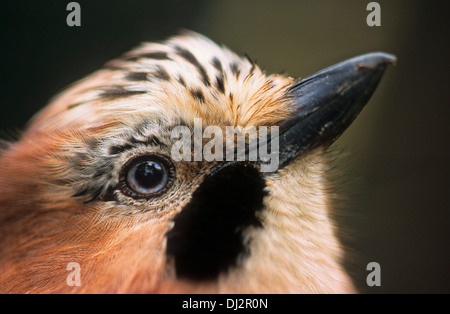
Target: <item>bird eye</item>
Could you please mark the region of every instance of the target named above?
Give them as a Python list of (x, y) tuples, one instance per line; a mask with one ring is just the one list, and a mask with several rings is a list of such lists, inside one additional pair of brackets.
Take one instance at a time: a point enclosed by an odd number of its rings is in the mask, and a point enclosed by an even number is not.
[(146, 199), (163, 194), (171, 185), (175, 176), (175, 169), (172, 163), (167, 157), (160, 155), (145, 155), (136, 157), (127, 162), (122, 169), (120, 176), (120, 184), (123, 193), (131, 197), (139, 199), (142, 198)]

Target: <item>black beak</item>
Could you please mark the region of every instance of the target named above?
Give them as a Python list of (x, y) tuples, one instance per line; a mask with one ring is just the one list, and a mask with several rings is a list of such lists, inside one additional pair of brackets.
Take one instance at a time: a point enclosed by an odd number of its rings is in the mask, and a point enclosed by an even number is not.
[(379, 52), (366, 54), (347, 60), (325, 69), (293, 85), (287, 93), (292, 102), (292, 107), (295, 113), (292, 117), (280, 125), (279, 134), (279, 167), (281, 168), (301, 153), (319, 146), (327, 146), (334, 142), (346, 129), (353, 121), (361, 111), (375, 90), (382, 76), (387, 65), (396, 63), (396, 57), (386, 53)]

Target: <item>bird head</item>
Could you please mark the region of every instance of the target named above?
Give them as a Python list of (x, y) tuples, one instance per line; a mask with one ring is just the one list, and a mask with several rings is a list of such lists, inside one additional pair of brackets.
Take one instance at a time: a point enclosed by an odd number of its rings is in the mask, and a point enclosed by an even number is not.
[[(340, 264), (343, 251), (335, 235), (326, 180), (327, 164), (326, 148), (349, 126), (373, 93), (387, 65), (394, 62), (394, 56), (382, 53), (373, 53), (351, 59), (321, 71), (302, 81), (278, 75), (267, 75), (248, 57), (242, 58), (197, 33), (187, 32), (161, 43), (146, 43), (119, 58), (108, 63), (103, 68), (71, 86), (34, 117), (19, 141), (7, 145), (0, 155), (0, 267), (0, 290), (4, 292), (318, 292), (352, 292), (354, 287)], [(67, 286), (67, 264), (77, 262), (81, 268), (81, 286)], [(235, 138), (243, 134), (243, 148), (239, 156)], [(263, 151), (270, 153), (271, 161), (259, 159)]]

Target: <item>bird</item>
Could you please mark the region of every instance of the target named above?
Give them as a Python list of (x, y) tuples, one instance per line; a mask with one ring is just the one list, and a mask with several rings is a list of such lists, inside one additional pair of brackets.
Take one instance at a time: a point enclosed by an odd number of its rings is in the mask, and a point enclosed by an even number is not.
[[(327, 174), (330, 169), (329, 147), (350, 125), (370, 99), (388, 65), (395, 64), (396, 56), (382, 52), (371, 52), (346, 60), (303, 79), (297, 79), (281, 74), (266, 74), (248, 55), (240, 56), (195, 31), (184, 31), (159, 43), (146, 42), (104, 65), (101, 69), (71, 85), (34, 116), (16, 141), (3, 142), (0, 152), (0, 293), (214, 293), (357, 293), (355, 285), (343, 266), (345, 249), (338, 239)], [(209, 160), (192, 158), (192, 142), (184, 142), (188, 158), (177, 160), (173, 156), (175, 139), (173, 130), (181, 126), (194, 135), (196, 121), (202, 121), (201, 132), (213, 125), (222, 130), (231, 127), (241, 130), (261, 130), (262, 125), (276, 135), (265, 145), (276, 155), (277, 169), (262, 170), (267, 161), (249, 159), (249, 140), (245, 141), (244, 160), (233, 158)], [(79, 264), (80, 284), (68, 285), (69, 263)], [(212, 137), (201, 138), (202, 145)]]

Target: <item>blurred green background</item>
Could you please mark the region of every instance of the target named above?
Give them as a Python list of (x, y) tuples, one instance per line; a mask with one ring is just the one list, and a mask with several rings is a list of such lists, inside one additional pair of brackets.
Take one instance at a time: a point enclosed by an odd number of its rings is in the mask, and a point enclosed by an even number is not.
[[(327, 0), (267, 1), (261, 0), (181, 1), (77, 1), (81, 6), (81, 27), (67, 27), (66, 22), (66, 6), (70, 1), (52, 0), (44, 1), (0, 1), (0, 138), (7, 138), (23, 128), (32, 115), (45, 105), (51, 97), (72, 82), (100, 68), (105, 62), (118, 56), (143, 41), (160, 41), (184, 28), (199, 32), (241, 54), (246, 53), (268, 72), (284, 72), (296, 77), (304, 77), (334, 63), (365, 52), (384, 51), (398, 55), (398, 65), (389, 69), (369, 104), (356, 121), (334, 146), (342, 154), (336, 165), (345, 172), (341, 192), (347, 198), (337, 218), (341, 226), (344, 244), (348, 247), (347, 267), (360, 291), (367, 293), (450, 293), (449, 168), (449, 42), (449, 1), (401, 0), (377, 1), (381, 6), (381, 27), (369, 27), (366, 23), (366, 5), (371, 1), (355, 0)], [(373, 260), (381, 265), (381, 287), (367, 287), (366, 282), (366, 265)]]

